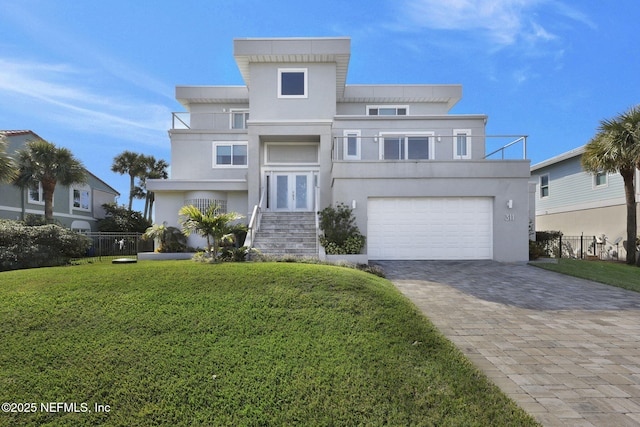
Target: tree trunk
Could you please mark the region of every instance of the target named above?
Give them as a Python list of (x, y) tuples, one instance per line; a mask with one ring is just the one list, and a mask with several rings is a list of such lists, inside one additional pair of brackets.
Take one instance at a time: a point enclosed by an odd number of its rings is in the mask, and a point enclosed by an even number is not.
[(130, 212), (132, 209), (132, 204), (135, 188), (135, 175), (130, 175), (130, 184), (129, 203), (128, 208)]
[(44, 208), (44, 214), (46, 224), (51, 224), (54, 222), (53, 213), (53, 198), (56, 184), (56, 180), (46, 180), (41, 182), (43, 190)]
[(637, 228), (636, 215), (635, 186), (634, 184), (635, 168), (629, 171), (620, 171), (624, 181), (627, 212), (627, 228), (626, 263), (630, 265), (636, 264), (636, 244)]
[(149, 202), (148, 220), (151, 222), (152, 220), (152, 213), (153, 207), (155, 200), (155, 196), (154, 192), (150, 192), (148, 191), (147, 195)]

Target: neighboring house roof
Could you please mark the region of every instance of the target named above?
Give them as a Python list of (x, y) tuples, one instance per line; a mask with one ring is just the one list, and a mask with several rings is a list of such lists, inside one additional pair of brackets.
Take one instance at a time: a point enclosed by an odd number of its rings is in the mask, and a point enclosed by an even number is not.
[(585, 152), (586, 145), (582, 146), (574, 149), (564, 153), (541, 162), (531, 166), (531, 170), (532, 172), (543, 168), (575, 157), (580, 156)]
[[(19, 136), (24, 135), (30, 134), (34, 136), (34, 138), (44, 140), (44, 139), (31, 130), (0, 130), (0, 136), (9, 137)], [(98, 181), (103, 184), (111, 191), (116, 195), (120, 197), (120, 193), (104, 181), (87, 169), (85, 168), (86, 172)]]
[(41, 137), (34, 132), (30, 130), (0, 130), (0, 135), (8, 137), (24, 135), (29, 134), (31, 134), (40, 139), (42, 139)]

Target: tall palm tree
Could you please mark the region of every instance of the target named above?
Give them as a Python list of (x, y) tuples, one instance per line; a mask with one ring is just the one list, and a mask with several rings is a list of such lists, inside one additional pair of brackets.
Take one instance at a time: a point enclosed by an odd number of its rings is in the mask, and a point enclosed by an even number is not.
[(121, 175), (128, 174), (130, 178), (130, 183), (129, 202), (128, 209), (131, 210), (132, 208), (133, 199), (136, 193), (135, 178), (141, 176), (145, 171), (145, 164), (144, 155), (125, 150), (114, 158), (111, 168), (112, 172), (120, 173)]
[(86, 170), (81, 162), (73, 156), (70, 150), (56, 145), (41, 139), (28, 142), (25, 148), (17, 151), (18, 173), (14, 180), (14, 184), (22, 188), (36, 188), (41, 184), (43, 193), (45, 222), (53, 223), (53, 197), (56, 185), (59, 183), (65, 186), (76, 184), (83, 184), (87, 182)]
[(614, 118), (601, 121), (598, 132), (585, 148), (585, 152), (582, 157), (582, 163), (585, 170), (594, 173), (602, 172), (613, 173), (620, 173), (623, 179), (625, 192), (627, 212), (627, 228), (626, 263), (632, 265), (636, 263), (636, 249), (637, 221), (634, 178), (637, 169), (640, 165), (640, 106), (635, 106)]
[(217, 257), (220, 241), (230, 237), (233, 231), (232, 222), (244, 217), (238, 213), (232, 212), (221, 214), (216, 214), (217, 206), (212, 203), (205, 212), (192, 205), (183, 206), (179, 211), (180, 221), (183, 227), (183, 231), (186, 236), (190, 236), (194, 232), (206, 238), (207, 242), (207, 251), (213, 258)]
[(7, 154), (8, 141), (5, 138), (0, 136), (0, 183), (5, 182), (10, 182), (14, 179), (17, 172), (16, 166), (14, 161), (12, 157)]
[(151, 221), (153, 205), (155, 200), (155, 196), (153, 192), (147, 190), (146, 185), (147, 179), (168, 179), (168, 174), (167, 169), (169, 165), (164, 159), (156, 160), (154, 156), (145, 156), (146, 171), (140, 178), (139, 187), (143, 191), (145, 200), (145, 206), (144, 217)]

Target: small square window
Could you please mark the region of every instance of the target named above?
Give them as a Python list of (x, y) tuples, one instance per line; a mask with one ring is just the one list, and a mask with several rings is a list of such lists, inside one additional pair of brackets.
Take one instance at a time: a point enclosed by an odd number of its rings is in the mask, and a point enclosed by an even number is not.
[(597, 187), (602, 187), (607, 186), (607, 178), (608, 174), (605, 172), (599, 172), (594, 175), (594, 186)]
[(307, 69), (278, 69), (278, 96), (281, 98), (307, 98)]

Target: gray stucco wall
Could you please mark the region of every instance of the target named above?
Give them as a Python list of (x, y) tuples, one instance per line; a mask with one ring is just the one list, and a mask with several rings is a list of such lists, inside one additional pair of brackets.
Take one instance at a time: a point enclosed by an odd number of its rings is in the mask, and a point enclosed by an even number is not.
[[(367, 200), (371, 197), (491, 197), (493, 201), (493, 252), (495, 260), (503, 262), (522, 262), (528, 260), (529, 213), (529, 161), (503, 161), (430, 162), (405, 162), (402, 169), (392, 162), (338, 163), (334, 164), (334, 177), (332, 191), (333, 203), (343, 202), (351, 206), (354, 200), (357, 206), (354, 212), (358, 226), (363, 234), (367, 234)], [(507, 205), (508, 200), (513, 200), (513, 208), (509, 209)]]

